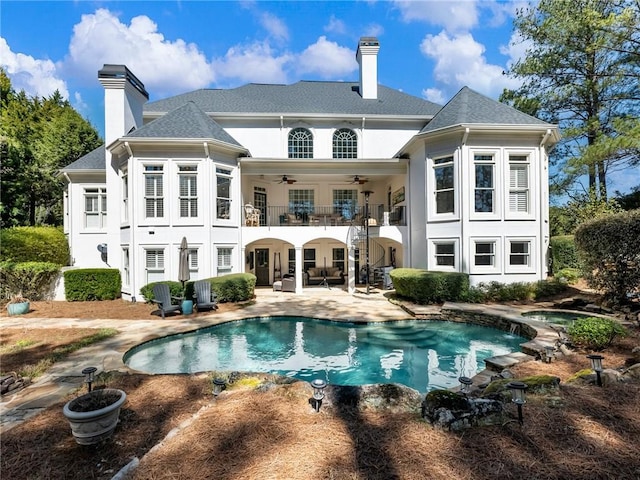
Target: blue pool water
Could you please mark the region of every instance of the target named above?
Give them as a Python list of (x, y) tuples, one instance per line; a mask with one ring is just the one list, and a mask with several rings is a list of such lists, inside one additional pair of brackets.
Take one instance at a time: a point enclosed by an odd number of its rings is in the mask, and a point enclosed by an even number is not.
[(315, 378), (322, 378), (334, 385), (359, 385), (377, 383), (402, 383), (423, 393), (436, 388), (450, 388), (459, 384), (458, 379), (462, 375), (470, 377), (484, 369), (484, 358), (518, 351), (525, 338), (495, 329), (474, 325), (437, 321), (405, 321), (363, 324), (334, 322), (300, 317), (272, 317), (267, 319), (254, 318), (219, 325), (185, 334), (170, 336), (137, 346), (125, 355), (125, 363), (132, 368), (149, 373), (187, 373), (203, 371), (229, 371), (270, 372), (309, 381)]

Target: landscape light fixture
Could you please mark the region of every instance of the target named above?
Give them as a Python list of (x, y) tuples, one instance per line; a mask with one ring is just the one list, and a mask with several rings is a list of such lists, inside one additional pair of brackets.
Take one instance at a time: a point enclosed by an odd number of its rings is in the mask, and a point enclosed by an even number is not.
[(526, 399), (525, 390), (529, 387), (525, 383), (518, 381), (511, 381), (506, 386), (511, 392), (512, 398), (512, 402), (516, 404), (518, 409), (518, 420), (521, 426), (523, 424), (523, 419), (522, 406), (526, 403)]
[(553, 356), (554, 356), (555, 348), (553, 345), (545, 345), (544, 348), (545, 355), (545, 359), (546, 363), (551, 363)]
[(365, 225), (366, 247), (365, 253), (366, 269), (366, 290), (367, 296), (370, 292), (370, 257), (369, 252), (370, 248), (369, 225), (369, 200), (370, 196), (373, 192), (369, 190), (364, 190), (366, 191), (361, 192), (365, 197)]
[(84, 383), (86, 383), (87, 384), (88, 392), (92, 392), (92, 383), (94, 382), (95, 378), (95, 373), (98, 369), (95, 367), (87, 367), (82, 370), (82, 373), (85, 377)]
[(212, 394), (217, 397), (222, 391), (224, 389), (225, 385), (225, 381), (219, 378), (215, 378), (212, 383), (213, 383), (213, 387)]
[(315, 379), (310, 383), (313, 388), (313, 396), (315, 407), (316, 412), (319, 412), (322, 401), (325, 395), (324, 390), (327, 386), (327, 382), (321, 379)]
[(473, 382), (470, 378), (465, 376), (462, 376), (458, 378), (458, 379), (461, 385), (460, 391), (464, 394), (468, 394), (470, 390), (470, 386), (471, 386)]
[(598, 354), (591, 354), (586, 356), (590, 361), (592, 370), (596, 371), (596, 384), (601, 387), (603, 386), (601, 377), (601, 373), (603, 370), (602, 364), (603, 356)]

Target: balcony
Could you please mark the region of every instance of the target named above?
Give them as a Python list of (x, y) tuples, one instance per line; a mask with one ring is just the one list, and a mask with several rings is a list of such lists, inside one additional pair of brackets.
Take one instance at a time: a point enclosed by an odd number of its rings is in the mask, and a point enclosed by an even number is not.
[[(363, 226), (365, 221), (365, 206), (352, 207), (318, 206), (301, 205), (299, 206), (270, 206), (265, 209), (259, 209), (247, 206), (244, 210), (244, 225), (251, 227), (299, 227), (303, 226), (316, 227), (355, 226)], [(369, 226), (385, 226), (389, 225), (406, 226), (406, 219), (404, 206), (394, 207), (391, 211), (385, 210), (385, 206), (381, 204), (369, 204)]]

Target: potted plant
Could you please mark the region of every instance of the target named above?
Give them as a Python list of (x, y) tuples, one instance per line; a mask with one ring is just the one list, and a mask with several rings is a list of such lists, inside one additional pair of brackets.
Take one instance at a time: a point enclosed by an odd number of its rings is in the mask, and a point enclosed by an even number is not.
[(8, 312), (9, 316), (24, 314), (28, 312), (30, 308), (30, 304), (29, 300), (24, 297), (19, 293), (11, 297), (6, 307)]
[(110, 388), (103, 388), (90, 391), (66, 403), (63, 408), (63, 413), (69, 422), (74, 438), (79, 445), (92, 445), (110, 437), (115, 429), (119, 420), (120, 409), (126, 399), (126, 393), (122, 390)]

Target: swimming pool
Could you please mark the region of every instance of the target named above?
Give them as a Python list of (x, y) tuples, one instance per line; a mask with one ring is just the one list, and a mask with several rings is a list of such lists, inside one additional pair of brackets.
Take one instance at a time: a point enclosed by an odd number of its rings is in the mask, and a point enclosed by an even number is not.
[(484, 359), (520, 350), (525, 338), (495, 329), (462, 323), (417, 320), (362, 324), (337, 322), (301, 317), (272, 317), (268, 318), (252, 318), (223, 324), (184, 334), (169, 336), (139, 345), (125, 354), (124, 362), (131, 368), (150, 373), (190, 373), (202, 371), (227, 371), (270, 372), (309, 381), (321, 377), (330, 383), (340, 385), (358, 385), (380, 383), (402, 383), (423, 393), (436, 388), (450, 388), (458, 385), (459, 376), (473, 376), (484, 368)]

